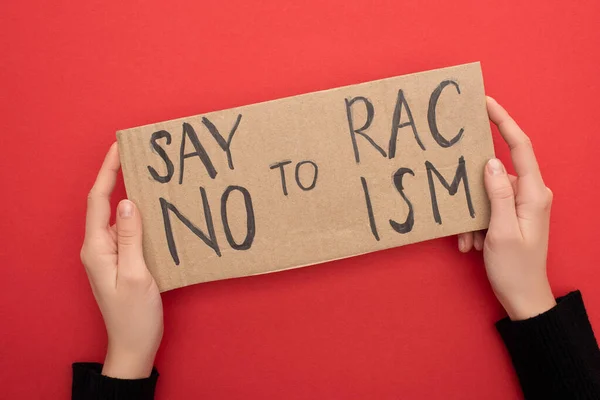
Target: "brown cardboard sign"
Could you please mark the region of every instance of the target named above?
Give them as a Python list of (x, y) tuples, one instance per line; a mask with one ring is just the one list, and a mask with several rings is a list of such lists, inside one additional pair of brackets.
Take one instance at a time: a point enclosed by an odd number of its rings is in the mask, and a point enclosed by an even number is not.
[(143, 216), (145, 259), (161, 291), (201, 282), (265, 273), (294, 268), (487, 227), (489, 220), (489, 206), (483, 186), (484, 165), (494, 154), (486, 108), (483, 81), (479, 62), (317, 92), (159, 123), (117, 132), (125, 184), (129, 198), (137, 204)]

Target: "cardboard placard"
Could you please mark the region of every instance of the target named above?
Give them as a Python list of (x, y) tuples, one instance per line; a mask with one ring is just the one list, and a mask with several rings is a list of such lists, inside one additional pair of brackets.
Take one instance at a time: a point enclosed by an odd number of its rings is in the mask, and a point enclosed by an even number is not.
[(117, 132), (123, 172), (128, 196), (142, 211), (144, 230), (144, 251), (147, 264), (162, 291), (202, 282), (279, 271), (444, 236), (486, 228), (489, 221), (489, 205), (483, 186), (484, 165), (494, 154), (480, 64), (472, 63), (463, 65), (365, 83), (153, 124)]

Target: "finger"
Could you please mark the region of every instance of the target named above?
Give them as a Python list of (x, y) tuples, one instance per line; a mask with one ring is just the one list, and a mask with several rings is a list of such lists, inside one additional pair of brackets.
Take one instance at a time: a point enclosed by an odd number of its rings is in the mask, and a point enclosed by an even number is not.
[(112, 224), (109, 229), (109, 234), (110, 234), (114, 244), (115, 243), (117, 242), (117, 230), (116, 223), (114, 224)]
[(458, 235), (458, 247), (460, 252), (464, 253), (468, 252), (472, 249), (473, 243), (473, 232), (467, 232)]
[(487, 96), (487, 107), (489, 118), (498, 128), (503, 138), (510, 148), (512, 161), (518, 176), (530, 180), (540, 186), (542, 186), (543, 182), (537, 161), (529, 138), (520, 128), (504, 108), (497, 103), (493, 98)]
[(120, 162), (116, 141), (110, 148), (101, 167), (95, 182), (88, 195), (88, 200), (86, 222), (86, 233), (99, 229), (103, 229), (107, 227), (109, 223), (111, 213), (110, 206), (110, 196), (115, 185), (118, 171), (120, 167)]
[(477, 251), (481, 251), (483, 249), (485, 238), (485, 232), (483, 231), (477, 231), (475, 232), (474, 233), (474, 247)]
[(544, 189), (535, 192), (525, 198), (522, 195), (517, 201), (517, 207), (520, 227), (524, 238), (546, 236), (549, 228), (549, 220), (553, 197), (552, 191), (545, 186)]
[(513, 189), (505, 169), (500, 160), (491, 158), (485, 166), (484, 181), (486, 191), (491, 204), (491, 217), (488, 232), (493, 234), (502, 236), (520, 234), (515, 205), (515, 197)]
[(119, 275), (129, 276), (136, 275), (146, 269), (143, 256), (142, 241), (142, 223), (140, 214), (134, 203), (128, 200), (122, 200), (117, 207), (117, 216), (116, 220), (117, 232), (118, 260), (118, 271)]
[(508, 177), (513, 189), (515, 196), (519, 195), (518, 194), (518, 178), (515, 176), (511, 174), (508, 174)]

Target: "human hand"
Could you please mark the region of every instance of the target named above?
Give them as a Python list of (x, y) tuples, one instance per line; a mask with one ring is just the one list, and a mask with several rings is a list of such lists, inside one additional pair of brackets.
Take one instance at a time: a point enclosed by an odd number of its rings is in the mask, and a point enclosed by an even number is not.
[(458, 239), (460, 252), (468, 252), (474, 247), (478, 250), (483, 250), (484, 259), (487, 275), (496, 296), (512, 320), (521, 320), (533, 317), (547, 311), (556, 305), (546, 273), (546, 261), (548, 245), (550, 211), (553, 194), (545, 185), (540, 172), (530, 140), (505, 110), (494, 99), (487, 97), (487, 107), (489, 118), (498, 128), (502, 136), (511, 149), (511, 158), (518, 176), (508, 175), (500, 160), (492, 159), (486, 164), (484, 176), (485, 188), (491, 203), (491, 219), (486, 235), (483, 231), (461, 234)]
[(161, 297), (155, 281), (147, 269), (142, 252), (142, 227), (141, 216), (134, 203), (128, 200), (122, 200), (117, 207), (116, 225), (110, 225), (111, 208), (109, 200), (115, 184), (120, 165), (117, 143), (114, 143), (107, 154), (93, 187), (88, 196), (85, 237), (81, 252), (81, 259), (86, 269), (93, 293), (102, 314), (108, 335), (108, 347), (102, 375), (124, 379), (138, 379), (150, 376), (155, 358), (163, 333), (163, 314)]

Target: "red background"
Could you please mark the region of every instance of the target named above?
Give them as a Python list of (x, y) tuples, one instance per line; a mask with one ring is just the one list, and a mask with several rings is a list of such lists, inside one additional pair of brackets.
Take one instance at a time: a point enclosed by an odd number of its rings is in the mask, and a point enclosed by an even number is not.
[[(499, 99), (532, 138), (547, 184), (555, 192), (548, 271), (557, 296), (576, 288), (582, 289), (593, 326), (600, 330), (598, 219), (599, 93), (600, 4), (597, 0), (577, 1), (299, 1), (195, 1), (50, 2), (4, 1), (0, 6), (1, 228), (2, 289), (0, 293), (0, 397), (8, 399), (69, 398), (71, 361), (103, 361), (106, 333), (79, 259), (87, 192), (117, 129), (402, 74), (480, 60), (488, 93)], [(447, 238), (297, 270), (189, 287), (164, 293), (165, 335), (156, 363), (160, 371), (157, 399), (513, 399), (521, 396), (509, 358), (492, 324), (503, 315), (487, 283), (480, 254), (461, 255), (456, 249), (456, 238)], [(499, 157), (508, 162), (508, 151), (494, 134)], [(122, 199), (125, 192), (121, 181), (115, 196)]]

